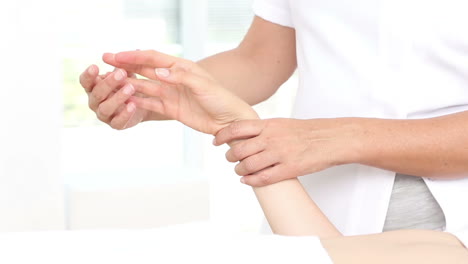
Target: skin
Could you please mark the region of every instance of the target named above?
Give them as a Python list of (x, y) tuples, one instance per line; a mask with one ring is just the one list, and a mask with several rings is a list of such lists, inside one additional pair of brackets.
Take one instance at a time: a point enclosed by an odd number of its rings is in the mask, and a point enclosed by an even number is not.
[(219, 145), (236, 140), (245, 139), (242, 143), (232, 146), (226, 154), (227, 160), (231, 162), (239, 162), (235, 168), (236, 173), (241, 176), (246, 176), (240, 179), (245, 183), (252, 186), (262, 186), (297, 177), (297, 175), (304, 175), (325, 169), (332, 166), (352, 162), (351, 157), (359, 152), (359, 146), (353, 131), (357, 128), (352, 120), (344, 119), (328, 119), (314, 120), (313, 124), (310, 120), (284, 119), (271, 119), (269, 120), (246, 120), (234, 123), (219, 132), (216, 137), (214, 144)]
[(116, 129), (125, 129), (136, 125), (146, 119), (148, 115), (148, 111), (136, 108), (135, 104), (129, 102), (128, 99), (133, 95), (142, 96), (135, 93), (134, 87), (126, 82), (127, 78), (123, 77), (137, 78), (133, 73), (128, 73), (122, 69), (117, 69), (111, 73), (107, 73), (103, 75), (99, 75), (99, 67), (92, 65), (81, 74), (79, 79), (81, 84), (88, 96), (88, 101), (89, 107), (96, 115), (98, 119)]
[[(196, 63), (205, 70), (225, 88), (251, 105), (256, 104), (265, 100), (275, 93), (278, 88), (290, 77), (296, 68), (295, 41), (295, 31), (290, 28), (280, 26), (269, 22), (258, 17), (255, 17), (250, 29), (239, 46), (234, 49), (214, 55)], [(90, 65), (80, 76), (80, 83), (88, 94), (90, 109), (95, 112), (99, 119), (113, 128), (120, 130), (132, 127), (141, 122), (156, 120), (167, 120), (171, 118), (149, 110), (132, 106), (128, 96), (119, 96), (114, 93), (122, 89), (124, 82), (110, 79), (104, 81), (99, 75), (99, 68), (95, 65)], [(128, 73), (138, 73), (142, 70), (138, 66), (131, 68), (125, 68)], [(136, 92), (139, 97), (152, 97), (140, 94)], [(106, 107), (100, 107), (103, 103)]]
[(468, 251), (460, 242), (456, 237), (451, 234), (442, 232), (426, 230), (402, 230), (370, 235), (330, 238), (323, 238), (320, 240), (335, 264), (365, 264), (370, 263), (393, 264), (397, 263), (406, 264), (424, 263), (433, 264), (445, 263), (450, 264), (457, 264), (468, 263)]
[[(128, 100), (129, 104), (135, 104), (137, 108), (144, 109), (181, 122), (194, 129), (201, 132), (214, 135), (220, 130), (235, 121), (257, 116), (256, 112), (244, 101), (219, 85), (215, 79), (195, 63), (151, 50), (145, 51), (122, 52), (117, 54), (104, 54), (103, 59), (108, 64), (134, 72), (150, 79), (140, 80), (132, 78), (127, 78), (126, 82), (134, 87), (137, 92), (145, 95), (145, 97), (132, 96)], [(241, 112), (237, 109), (246, 109)]]
[[(436, 118), (420, 120), (401, 120), (354, 118), (296, 120), (274, 119), (235, 123), (217, 136), (216, 145), (239, 139), (252, 138), (227, 153), (227, 159), (232, 162), (240, 162), (236, 167), (236, 172), (241, 176), (244, 183), (253, 186), (264, 186), (300, 175), (304, 175), (342, 164), (357, 163), (410, 175), (440, 179), (451, 179), (468, 177), (468, 134), (463, 132), (468, 128), (468, 111)], [(291, 76), (297, 65), (295, 54), (295, 30), (277, 25), (256, 17), (243, 41), (237, 48), (207, 58), (197, 63), (224, 87), (251, 105), (264, 101), (268, 98)], [(116, 129), (126, 129), (144, 121), (174, 119), (156, 111), (139, 107), (129, 99), (131, 94), (123, 94), (125, 82), (112, 80), (113, 72), (104, 79), (98, 75), (99, 69), (93, 64), (81, 76), (80, 80), (89, 96), (90, 107), (97, 115), (99, 119)], [(136, 90), (138, 97), (152, 97), (153, 95), (143, 95)], [(139, 72), (137, 66), (126, 72)]]
[(247, 139), (243, 143), (231, 148), (226, 154), (227, 161), (240, 163), (235, 168), (237, 175), (244, 176), (241, 181), (252, 186), (263, 186), (301, 175), (313, 173), (337, 165), (357, 163), (409, 175), (441, 179), (454, 179), (468, 177), (468, 111), (435, 118), (412, 120), (398, 120), (367, 118), (347, 118), (302, 120), (292, 119), (276, 119), (243, 121), (234, 123), (218, 133), (214, 145), (220, 145), (237, 139)]
[[(268, 221), (274, 233), (281, 235), (306, 236), (320, 236), (323, 245), (335, 263), (349, 264), (354, 263), (450, 263), (465, 263), (468, 259), (468, 252), (455, 237), (447, 233), (431, 231), (410, 230), (363, 236), (343, 237), (310, 198), (298, 180), (294, 178), (266, 186), (253, 188), (257, 198)], [(258, 119), (257, 115), (248, 104), (238, 104), (240, 99), (231, 93), (226, 91), (205, 72), (195, 64), (152, 51), (139, 51), (105, 55), (105, 60), (129, 69), (137, 64), (143, 66), (137, 71), (152, 80), (138, 82), (135, 86), (137, 91), (150, 96), (158, 96), (156, 100), (158, 107), (153, 107), (151, 102), (155, 101), (156, 97), (147, 98), (141, 101), (134, 102), (140, 107), (144, 107), (143, 101), (150, 102), (148, 108), (156, 109), (193, 128), (206, 133), (218, 133), (220, 126), (228, 127), (233, 120)], [(190, 98), (197, 108), (204, 109), (195, 111), (198, 116), (190, 115), (196, 121), (185, 119), (185, 115), (172, 115), (159, 106), (164, 105), (171, 105), (176, 108), (185, 108), (184, 96), (161, 96), (163, 89), (181, 93), (194, 94)], [(161, 66), (168, 67), (170, 75), (162, 77), (156, 73)], [(229, 143), (233, 147), (244, 142), (240, 140)], [(221, 101), (223, 108), (222, 112), (217, 107)], [(128, 78), (130, 82), (134, 82), (133, 78)], [(180, 114), (185, 111), (175, 111)], [(133, 96), (129, 100), (133, 102)]]

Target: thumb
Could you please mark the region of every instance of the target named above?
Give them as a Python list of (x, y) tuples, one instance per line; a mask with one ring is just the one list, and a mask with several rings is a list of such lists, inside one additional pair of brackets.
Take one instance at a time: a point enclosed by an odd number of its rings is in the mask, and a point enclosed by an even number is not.
[(170, 68), (156, 68), (155, 73), (159, 80), (172, 84), (178, 85), (182, 85), (194, 92), (198, 94), (212, 92), (218, 90), (214, 82), (209, 78), (196, 74), (192, 71), (188, 70), (184, 67), (177, 66)]

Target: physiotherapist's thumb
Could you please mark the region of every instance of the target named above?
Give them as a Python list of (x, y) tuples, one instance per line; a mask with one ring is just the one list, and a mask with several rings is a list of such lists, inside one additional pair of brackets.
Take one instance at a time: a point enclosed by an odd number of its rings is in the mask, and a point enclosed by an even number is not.
[(178, 84), (187, 85), (186, 80), (190, 81), (193, 77), (191, 76), (192, 74), (184, 68), (179, 66), (173, 66), (175, 67), (167, 68), (157, 68), (155, 69), (155, 73), (158, 79), (165, 82), (173, 84)]
[(155, 73), (159, 80), (167, 83), (179, 85), (183, 85), (198, 94), (203, 93), (208, 93), (213, 92), (214, 87), (212, 80), (208, 78), (195, 73), (189, 69), (185, 67), (181, 66), (177, 66), (169, 68), (156, 68)]
[(161, 80), (170, 79), (171, 75), (171, 70), (167, 68), (157, 68), (156, 67), (155, 72), (158, 78), (163, 79)]

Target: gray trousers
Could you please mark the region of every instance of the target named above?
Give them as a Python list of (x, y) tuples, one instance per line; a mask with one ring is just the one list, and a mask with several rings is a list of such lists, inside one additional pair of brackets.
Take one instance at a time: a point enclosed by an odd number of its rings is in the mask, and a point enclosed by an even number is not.
[(435, 199), (422, 178), (408, 175), (397, 174), (395, 180), (383, 231), (387, 231), (403, 229), (419, 229), (440, 230), (444, 230), (446, 223), (445, 216), (440, 206)]

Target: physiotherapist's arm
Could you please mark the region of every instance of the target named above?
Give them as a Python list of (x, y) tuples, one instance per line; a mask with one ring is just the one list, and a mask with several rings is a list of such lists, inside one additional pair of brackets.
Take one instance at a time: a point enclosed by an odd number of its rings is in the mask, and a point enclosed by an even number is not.
[(468, 111), (434, 118), (413, 120), (360, 119), (359, 124), (361, 131), (359, 137), (362, 144), (362, 151), (358, 156), (356, 162), (367, 165), (401, 173), (411, 175), (428, 177), (436, 179), (447, 179), (468, 177)]
[(244, 183), (253, 186), (262, 186), (320, 171), (338, 165), (357, 163), (410, 175), (440, 179), (451, 179), (468, 177), (468, 111), (435, 118), (412, 120), (400, 120), (361, 118), (338, 118), (302, 120), (294, 119), (281, 119), (251, 120), (235, 122), (217, 134), (215, 145), (220, 145), (241, 138), (246, 139), (241, 143), (232, 147), (225, 156), (232, 162), (239, 162), (235, 168), (236, 173), (241, 176)]
[[(278, 25), (259, 18), (255, 17), (250, 29), (239, 46), (231, 50), (214, 55), (198, 62), (200, 66), (210, 73), (216, 80), (233, 93), (249, 104), (254, 105), (267, 99), (290, 77), (296, 68), (295, 37), (294, 29)], [(133, 95), (134, 89), (122, 89), (125, 84), (126, 78), (115, 78), (115, 73), (121, 73), (120, 69), (106, 78), (98, 75), (100, 70), (96, 65), (92, 65), (80, 75), (80, 82), (89, 97), (89, 106), (97, 115), (100, 120), (116, 129), (125, 129), (134, 126), (143, 121), (156, 120), (166, 120), (171, 118), (149, 111), (135, 107), (132, 103), (128, 103), (128, 98)], [(140, 71), (136, 66), (131, 70)], [(128, 68), (126, 72), (131, 72)]]
[(297, 65), (296, 61), (295, 30), (291, 28), (278, 25), (256, 16), (253, 21), (248, 32), (238, 47), (231, 50), (214, 55), (198, 62), (198, 64), (206, 70), (226, 88), (238, 96), (251, 105), (254, 105), (267, 99), (274, 94), (281, 84), (288, 80), (295, 70)]

